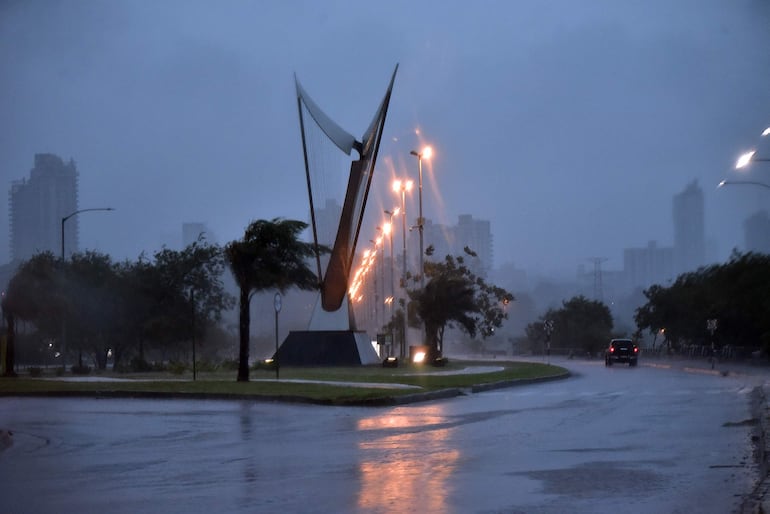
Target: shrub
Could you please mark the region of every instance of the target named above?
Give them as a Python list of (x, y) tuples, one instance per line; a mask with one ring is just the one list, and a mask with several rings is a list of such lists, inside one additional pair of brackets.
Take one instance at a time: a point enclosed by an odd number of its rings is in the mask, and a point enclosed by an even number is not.
[(30, 376), (34, 377), (38, 377), (42, 376), (43, 372), (42, 368), (38, 367), (30, 367), (28, 369)]

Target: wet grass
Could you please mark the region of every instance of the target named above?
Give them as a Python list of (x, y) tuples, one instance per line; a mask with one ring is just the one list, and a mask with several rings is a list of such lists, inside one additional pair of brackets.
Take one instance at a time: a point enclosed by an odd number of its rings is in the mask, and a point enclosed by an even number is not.
[[(43, 374), (44, 379), (34, 378), (23, 372), (16, 378), (0, 378), (0, 396), (31, 395), (65, 396), (76, 395), (165, 397), (170, 396), (205, 398), (255, 398), (337, 404), (377, 402), (386, 403), (390, 399), (405, 395), (452, 389), (470, 388), (474, 386), (556, 376), (567, 372), (563, 368), (539, 363), (507, 362), (500, 361), (480, 362), (453, 361), (445, 367), (415, 366), (403, 366), (398, 368), (366, 367), (293, 367), (280, 369), (280, 380), (275, 381), (275, 370), (251, 370), (250, 382), (236, 382), (236, 372), (228, 371), (199, 373), (195, 382), (189, 372), (182, 375), (166, 373), (123, 374), (107, 372), (90, 376), (88, 381), (74, 381), (56, 377), (52, 371)], [(413, 385), (421, 389), (367, 387), (364, 383)], [(119, 381), (94, 381), (100, 377), (126, 379)], [(449, 374), (445, 372), (464, 370), (459, 374)], [(488, 371), (491, 366), (502, 369), (498, 371)], [(473, 372), (474, 367), (481, 367), (478, 372)], [(305, 380), (313, 382), (293, 382)]]

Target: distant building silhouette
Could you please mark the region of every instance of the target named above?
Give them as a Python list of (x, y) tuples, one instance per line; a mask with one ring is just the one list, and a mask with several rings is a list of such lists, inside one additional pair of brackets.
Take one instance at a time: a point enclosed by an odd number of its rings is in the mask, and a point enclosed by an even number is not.
[(704, 214), (704, 201), (703, 192), (697, 181), (693, 181), (680, 193), (674, 196), (673, 203), (674, 243), (673, 247), (675, 272), (680, 273), (692, 271), (705, 264), (705, 237)]
[[(474, 219), (471, 214), (464, 214), (459, 216), (457, 225), (449, 226), (434, 224), (427, 219), (424, 228), (424, 244), (425, 248), (431, 245), (435, 248), (432, 260), (436, 261), (444, 259), (446, 255), (463, 256), (470, 269), (479, 276), (486, 277), (491, 272), (494, 263), (493, 240), (490, 221)], [(410, 248), (419, 249), (418, 234), (415, 230), (413, 236), (415, 243), (409, 242)], [(464, 251), (466, 246), (478, 255), (475, 259), (466, 255)], [(418, 257), (417, 252), (412, 252), (414, 258), (410, 255), (409, 259), (417, 263)]]
[(744, 228), (745, 246), (747, 251), (770, 254), (770, 217), (765, 209), (755, 213), (746, 219), (743, 224)]
[[(62, 238), (61, 229), (62, 218), (78, 210), (78, 173), (73, 159), (66, 163), (58, 156), (51, 154), (34, 154), (34, 165), (28, 178), (12, 182), (9, 194), (10, 248), (12, 260), (25, 260), (39, 252), (50, 251), (59, 256), (61, 249)], [(67, 256), (79, 250), (78, 226), (77, 215), (66, 221), (64, 235), (65, 249)]]
[(666, 285), (668, 281), (674, 279), (676, 275), (674, 271), (674, 251), (672, 247), (658, 247), (656, 241), (649, 241), (647, 247), (639, 248), (625, 248), (623, 252), (626, 289), (630, 291), (639, 288), (646, 288), (654, 284)]

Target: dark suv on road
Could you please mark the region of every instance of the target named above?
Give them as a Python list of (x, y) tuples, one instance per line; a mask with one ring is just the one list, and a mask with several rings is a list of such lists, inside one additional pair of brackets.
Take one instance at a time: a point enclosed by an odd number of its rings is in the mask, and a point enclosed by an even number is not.
[(639, 351), (638, 345), (634, 343), (631, 339), (612, 339), (605, 353), (605, 366), (611, 366), (614, 362), (627, 363), (631, 366), (637, 366)]

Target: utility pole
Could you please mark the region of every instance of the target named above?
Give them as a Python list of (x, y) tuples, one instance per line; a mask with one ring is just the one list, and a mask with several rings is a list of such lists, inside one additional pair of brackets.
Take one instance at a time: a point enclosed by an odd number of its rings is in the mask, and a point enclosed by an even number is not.
[(603, 302), (603, 285), (602, 276), (601, 263), (607, 261), (607, 258), (598, 257), (595, 257), (587, 259), (593, 262), (594, 266), (594, 298), (596, 301)]

